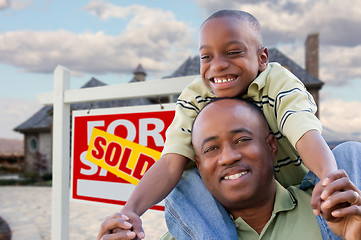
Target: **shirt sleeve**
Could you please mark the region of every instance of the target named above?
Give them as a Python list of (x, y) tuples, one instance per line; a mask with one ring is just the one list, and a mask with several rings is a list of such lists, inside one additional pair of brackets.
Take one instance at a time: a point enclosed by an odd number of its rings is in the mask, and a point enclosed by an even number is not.
[(172, 123), (167, 130), (166, 135), (166, 140), (162, 155), (169, 153), (174, 153), (179, 154), (188, 158), (194, 161), (195, 155), (191, 142), (191, 131), (194, 120), (202, 108), (214, 97), (211, 92), (203, 83), (201, 77), (197, 78), (189, 85), (184, 89), (177, 101), (176, 107), (176, 111), (175, 116)]
[(312, 96), (306, 89), (302, 83), (298, 79), (290, 78), (283, 82), (282, 88), (278, 92), (275, 101), (275, 112), (278, 126), (280, 131), (283, 135), (287, 137), (291, 144), (295, 147), (298, 140), (307, 132), (311, 130), (316, 130), (320, 132), (322, 131), (322, 126), (319, 120), (315, 115), (317, 108), (316, 104)]

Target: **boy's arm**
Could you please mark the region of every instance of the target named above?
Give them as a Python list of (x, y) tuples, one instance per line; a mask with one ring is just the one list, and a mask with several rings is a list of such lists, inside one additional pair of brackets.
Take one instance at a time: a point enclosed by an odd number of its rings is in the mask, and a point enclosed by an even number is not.
[(315, 130), (310, 130), (301, 137), (296, 144), (296, 148), (300, 156), (306, 167), (314, 173), (321, 179), (325, 178), (328, 174), (332, 172), (337, 170), (337, 167), (334, 155), (321, 135), (319, 131)]
[(310, 130), (303, 135), (296, 144), (296, 147), (299, 154), (306, 167), (319, 177), (320, 181), (315, 187), (312, 193), (311, 206), (316, 216), (321, 213), (320, 205), (321, 201), (321, 193), (324, 188), (321, 183), (323, 179), (327, 177), (327, 175), (333, 172), (337, 171), (337, 165), (334, 156), (332, 152), (324, 140), (319, 131), (315, 130)]
[(132, 225), (134, 231), (140, 239), (144, 234), (141, 224), (140, 217), (143, 213), (155, 204), (161, 201), (169, 194), (179, 181), (185, 168), (189, 162), (188, 158), (178, 154), (169, 153), (162, 156), (146, 173), (138, 184), (124, 207), (122, 208), (121, 213), (129, 217), (129, 221)]

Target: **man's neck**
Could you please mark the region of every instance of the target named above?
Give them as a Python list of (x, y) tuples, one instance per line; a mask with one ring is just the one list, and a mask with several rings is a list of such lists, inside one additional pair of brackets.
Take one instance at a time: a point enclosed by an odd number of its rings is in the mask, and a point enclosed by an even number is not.
[(251, 227), (259, 234), (261, 233), (264, 227), (267, 223), (271, 217), (273, 209), (274, 209), (275, 197), (276, 191), (273, 192), (273, 198), (272, 195), (267, 195), (269, 196), (268, 200), (266, 197), (263, 202), (259, 202), (253, 207), (248, 207), (236, 210), (237, 211), (232, 211), (230, 212), (232, 215), (234, 219), (236, 219), (240, 217)]

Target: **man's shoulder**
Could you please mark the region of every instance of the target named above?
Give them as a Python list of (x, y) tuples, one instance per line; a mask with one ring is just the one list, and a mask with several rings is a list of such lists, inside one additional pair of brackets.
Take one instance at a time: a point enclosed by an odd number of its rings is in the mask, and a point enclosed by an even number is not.
[(286, 188), (288, 189), (287, 190), (294, 195), (297, 200), (297, 202), (301, 201), (302, 203), (305, 202), (307, 203), (307, 206), (309, 206), (309, 202), (311, 198), (312, 194), (312, 189), (307, 190), (305, 191), (300, 189), (299, 187), (295, 186), (290, 186)]

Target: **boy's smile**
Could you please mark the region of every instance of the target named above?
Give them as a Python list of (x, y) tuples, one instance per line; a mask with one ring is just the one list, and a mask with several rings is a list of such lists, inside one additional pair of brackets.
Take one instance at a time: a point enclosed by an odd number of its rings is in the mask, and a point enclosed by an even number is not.
[(200, 45), (201, 73), (204, 83), (214, 92), (217, 97), (232, 97), (245, 94), (250, 84), (257, 76), (259, 72), (264, 70), (267, 66), (268, 60), (268, 53), (266, 48), (261, 48), (262, 44), (256, 30), (242, 20), (234, 17), (222, 17), (218, 18), (210, 19), (203, 24), (200, 30)]

